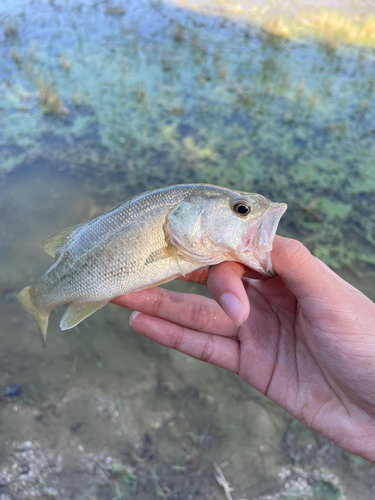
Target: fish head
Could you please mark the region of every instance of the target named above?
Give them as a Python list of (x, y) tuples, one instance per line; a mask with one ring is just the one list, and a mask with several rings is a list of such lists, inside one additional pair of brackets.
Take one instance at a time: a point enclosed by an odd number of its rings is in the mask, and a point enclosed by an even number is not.
[(281, 217), (287, 209), (286, 203), (273, 203), (262, 195), (226, 190), (221, 193), (207, 196), (195, 196), (181, 202), (172, 210), (168, 217), (167, 229), (171, 243), (178, 249), (178, 253), (186, 260), (201, 262), (202, 266), (216, 264), (225, 260), (237, 261), (265, 275), (274, 275), (270, 255), (274, 237)]

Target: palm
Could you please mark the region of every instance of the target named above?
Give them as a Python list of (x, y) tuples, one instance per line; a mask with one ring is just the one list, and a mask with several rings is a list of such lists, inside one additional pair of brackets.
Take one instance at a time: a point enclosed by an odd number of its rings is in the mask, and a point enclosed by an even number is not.
[[(375, 328), (373, 324), (375, 305), (368, 299), (304, 251), (302, 256), (294, 255), (296, 249), (286, 248), (289, 241), (279, 238), (280, 250), (272, 257), (279, 276), (264, 280), (235, 263), (223, 263), (208, 270), (198, 271), (187, 277), (191, 281), (206, 284), (215, 300), (195, 295), (178, 293), (156, 288), (117, 298), (114, 303), (145, 313), (133, 318), (132, 325), (135, 330), (157, 342), (236, 373), (252, 386), (312, 428), (348, 450), (370, 460), (375, 460), (374, 446), (375, 432)], [(241, 299), (244, 309), (242, 326), (236, 326), (235, 314), (224, 305), (223, 297), (228, 291)], [(278, 261), (284, 262), (288, 257), (291, 269), (280, 267)], [(306, 269), (305, 277), (293, 272), (297, 268)], [(285, 248), (290, 255), (283, 255)]]
[[(239, 331), (240, 351), (239, 374), (244, 380), (310, 427), (337, 443), (342, 445), (340, 428), (349, 426), (352, 431), (349, 447), (347, 432), (345, 436), (345, 448), (356, 452), (356, 444), (362, 436), (368, 438), (367, 423), (374, 413), (375, 358), (369, 359), (365, 354), (371, 344), (375, 347), (374, 336), (358, 316), (347, 310), (343, 314), (340, 302), (324, 305), (319, 301), (312, 301), (309, 308), (302, 308), (295, 297), (286, 287), (279, 277), (264, 282), (252, 280), (248, 282), (245, 288), (251, 304), (251, 314)], [(351, 357), (350, 370), (344, 361)], [(365, 305), (375, 311), (369, 300)], [(359, 295), (355, 292), (352, 304)], [(335, 310), (340, 313), (335, 318)]]
[[(310, 424), (320, 408), (319, 402), (323, 396), (325, 400), (335, 398), (335, 393), (327, 377), (323, 375), (319, 359), (314, 358), (311, 352), (311, 342), (316, 343), (319, 331), (310, 325), (293, 294), (287, 290), (280, 278), (274, 278), (266, 282), (258, 282), (253, 281), (247, 284), (246, 289), (251, 306), (251, 312), (249, 318), (239, 330), (238, 337), (241, 347), (240, 352), (239, 375), (251, 385), (292, 414)], [(311, 404), (312, 391), (318, 404)]]

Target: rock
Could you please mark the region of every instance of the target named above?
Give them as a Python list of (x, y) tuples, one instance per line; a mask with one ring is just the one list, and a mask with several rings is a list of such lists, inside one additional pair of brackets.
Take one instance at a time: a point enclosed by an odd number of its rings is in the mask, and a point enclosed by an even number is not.
[(13, 500), (11, 496), (7, 494), (0, 494), (0, 500)]

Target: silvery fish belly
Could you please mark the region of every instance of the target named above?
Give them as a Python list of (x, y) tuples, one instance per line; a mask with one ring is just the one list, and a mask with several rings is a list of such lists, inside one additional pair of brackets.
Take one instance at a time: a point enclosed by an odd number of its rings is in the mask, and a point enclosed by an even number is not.
[(116, 296), (158, 285), (201, 268), (227, 260), (240, 262), (266, 275), (273, 275), (270, 254), (273, 240), (279, 220), (287, 208), (286, 204), (273, 203), (261, 195), (235, 191), (217, 186), (201, 184), (190, 184), (167, 187), (143, 193), (128, 200), (89, 222), (58, 232), (46, 240), (43, 245), (46, 252), (55, 258), (55, 262), (34, 286), (24, 288), (19, 294), (17, 300), (36, 322), (45, 344), (49, 313), (55, 308), (66, 303), (70, 303), (59, 325), (63, 329), (72, 328)]

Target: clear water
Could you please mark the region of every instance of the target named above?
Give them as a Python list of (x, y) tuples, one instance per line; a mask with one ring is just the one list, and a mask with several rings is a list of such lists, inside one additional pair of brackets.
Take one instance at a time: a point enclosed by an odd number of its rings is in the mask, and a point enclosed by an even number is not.
[[(223, 489), (216, 483), (212, 461), (219, 463), (235, 498), (305, 499), (373, 498), (375, 478), (369, 465), (345, 453), (302, 426), (230, 374), (158, 347), (137, 336), (128, 325), (129, 313), (110, 304), (71, 331), (61, 332), (57, 326), (63, 310), (52, 313), (47, 349), (42, 351), (35, 325), (19, 309), (13, 300), (14, 292), (36, 280), (52, 262), (41, 249), (41, 241), (55, 231), (89, 219), (131, 195), (155, 187), (182, 182), (209, 182), (259, 192), (290, 206), (280, 225), (280, 233), (301, 239), (317, 255), (374, 300), (375, 286), (374, 51), (356, 46), (336, 46), (312, 40), (287, 40), (259, 28), (258, 22), (230, 17), (221, 4), (205, 2), (200, 11), (190, 2), (93, 2), (8, 0), (0, 5), (0, 343), (0, 390), (15, 382), (21, 385), (22, 395), (12, 400), (0, 400), (0, 478), (17, 460), (14, 441), (32, 441), (33, 453), (62, 461), (57, 472), (51, 465), (35, 466), (35, 478), (17, 472), (3, 491), (16, 500), (49, 494), (59, 498), (172, 498), (225, 498)], [(362, 15), (370, 5), (338, 2), (330, 5), (350, 16)], [(170, 287), (205, 294), (199, 287), (178, 283)], [(309, 2), (292, 8), (310, 8)]]

